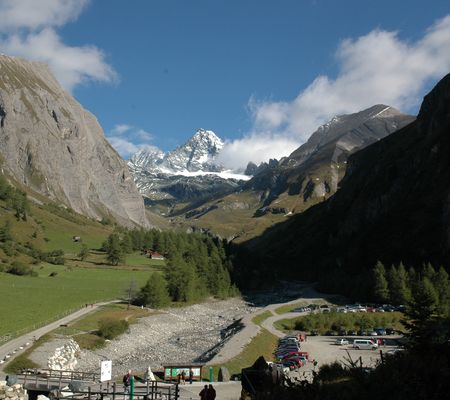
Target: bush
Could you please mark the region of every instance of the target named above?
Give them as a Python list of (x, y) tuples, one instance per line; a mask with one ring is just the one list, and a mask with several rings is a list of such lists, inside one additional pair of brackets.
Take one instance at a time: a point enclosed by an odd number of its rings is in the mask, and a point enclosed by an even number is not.
[(99, 322), (99, 329), (97, 333), (102, 338), (111, 340), (127, 331), (129, 327), (129, 323), (125, 320), (104, 319)]
[(16, 261), (11, 264), (7, 271), (8, 273), (20, 276), (30, 275), (31, 276), (37, 276), (38, 274), (34, 271), (32, 267), (23, 264), (19, 262)]

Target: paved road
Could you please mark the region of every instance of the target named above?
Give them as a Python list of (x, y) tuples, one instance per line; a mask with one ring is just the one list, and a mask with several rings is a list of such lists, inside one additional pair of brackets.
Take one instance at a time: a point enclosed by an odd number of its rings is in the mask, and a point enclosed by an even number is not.
[(296, 304), (303, 301), (310, 303), (310, 302), (320, 300), (325, 301), (322, 295), (309, 286), (305, 286), (302, 290), (302, 297), (283, 303), (271, 304), (253, 313), (245, 315), (242, 320), (244, 327), (241, 331), (234, 335), (224, 346), (215, 357), (208, 362), (209, 365), (221, 364), (226, 362), (240, 354), (245, 346), (261, 331), (261, 327), (251, 321), (254, 317), (267, 311), (273, 312), (273, 315), (264, 321), (263, 320), (262, 327), (263, 327), (273, 334), (279, 337), (285, 336), (285, 333), (277, 330), (273, 325), (274, 322), (286, 318), (293, 318), (306, 314), (304, 313), (297, 313), (291, 312), (277, 315), (274, 310), (282, 306)]
[[(119, 300), (113, 300), (115, 301), (102, 302), (91, 305), (93, 306), (84, 307), (77, 311), (64, 317), (45, 326), (25, 334), (9, 341), (0, 347), (0, 359), (2, 361), (7, 354), (12, 354), (15, 350), (14, 356), (7, 361), (11, 361), (16, 356), (23, 352), (27, 347), (33, 343), (34, 340), (64, 324), (67, 324), (78, 318), (94, 311), (100, 307), (111, 303), (120, 302)], [(0, 377), (3, 373), (3, 368), (8, 364), (6, 363), (0, 365)], [(23, 350), (19, 348), (23, 346)], [(29, 345), (25, 346), (27, 342)]]

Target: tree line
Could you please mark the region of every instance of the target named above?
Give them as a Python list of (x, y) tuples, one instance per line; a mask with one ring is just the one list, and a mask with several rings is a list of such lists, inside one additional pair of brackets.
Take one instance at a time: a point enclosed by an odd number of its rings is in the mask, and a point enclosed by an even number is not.
[(102, 249), (107, 253), (106, 257), (110, 264), (117, 265), (122, 262), (126, 254), (146, 249), (150, 249), (163, 254), (166, 260), (162, 273), (156, 272), (152, 274), (146, 284), (134, 298), (135, 304), (146, 305), (156, 308), (163, 307), (172, 302), (195, 302), (211, 296), (223, 298), (235, 295), (238, 291), (231, 281), (230, 274), (232, 267), (226, 242), (203, 234), (193, 233), (189, 234), (181, 232), (137, 229), (131, 230), (118, 230), (110, 235), (102, 245)]
[(424, 265), (419, 271), (411, 267), (407, 269), (401, 262), (398, 266), (392, 266), (387, 269), (381, 262), (377, 262), (371, 272), (372, 294), (372, 299), (379, 303), (390, 303), (398, 305), (402, 304), (405, 305), (410, 303), (415, 300), (414, 298), (419, 293), (427, 292), (433, 299), (439, 313), (447, 316), (449, 312), (450, 292), (450, 287), (449, 276), (445, 269), (441, 266), (437, 270), (429, 263)]

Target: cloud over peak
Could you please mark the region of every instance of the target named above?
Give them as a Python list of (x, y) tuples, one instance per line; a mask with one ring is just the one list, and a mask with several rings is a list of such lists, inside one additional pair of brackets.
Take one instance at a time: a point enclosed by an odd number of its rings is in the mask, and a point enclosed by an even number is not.
[(253, 126), (247, 137), (227, 143), (224, 153), (235, 152), (234, 161), (228, 156), (227, 161), (234, 162), (234, 167), (243, 167), (239, 162), (247, 157), (246, 161), (256, 161), (277, 158), (284, 147), (283, 156), (287, 155), (307, 140), (317, 127), (331, 119), (334, 115), (353, 113), (377, 104), (387, 104), (404, 111), (410, 111), (420, 103), (423, 91), (430, 81), (438, 79), (450, 71), (450, 14), (434, 24), (424, 33), (423, 37), (415, 42), (402, 41), (397, 33), (376, 29), (361, 37), (343, 40), (339, 45), (335, 55), (338, 65), (338, 72), (335, 78), (322, 75), (318, 76), (291, 101), (260, 101), (251, 96), (249, 103)]

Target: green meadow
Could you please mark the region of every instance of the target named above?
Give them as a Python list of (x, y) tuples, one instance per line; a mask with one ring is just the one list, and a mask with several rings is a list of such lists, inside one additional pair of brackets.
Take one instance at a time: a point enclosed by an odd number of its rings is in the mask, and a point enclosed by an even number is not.
[[(133, 280), (138, 288), (146, 282), (153, 268), (141, 269), (136, 270), (124, 268), (73, 268), (69, 269), (64, 266), (57, 266), (45, 264), (40, 267), (34, 267), (38, 273), (38, 277), (22, 276), (17, 276), (5, 273), (0, 273), (0, 313), (2, 320), (0, 327), (0, 337), (10, 334), (14, 336), (21, 331), (28, 331), (43, 325), (83, 306), (87, 303), (91, 303), (125, 297), (127, 289)], [(49, 276), (54, 272), (56, 276)]]

